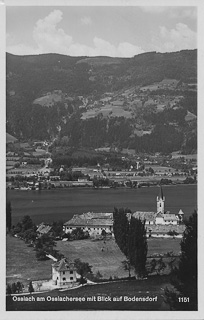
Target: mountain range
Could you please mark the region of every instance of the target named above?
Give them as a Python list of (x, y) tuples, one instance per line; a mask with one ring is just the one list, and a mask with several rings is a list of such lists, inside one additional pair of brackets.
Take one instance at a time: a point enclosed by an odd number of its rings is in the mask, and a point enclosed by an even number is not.
[(28, 56), (17, 56), (7, 53), (6, 58), (6, 90), (7, 132), (20, 140), (55, 139), (58, 143), (73, 147), (98, 148), (108, 146), (116, 146), (120, 148), (132, 148), (139, 151), (150, 152), (170, 152), (178, 150), (185, 152), (195, 152), (197, 137), (196, 120), (197, 116), (197, 50), (184, 50), (179, 52), (167, 53), (150, 52), (138, 55), (131, 58), (89, 57), (73, 57), (57, 54), (48, 54)]

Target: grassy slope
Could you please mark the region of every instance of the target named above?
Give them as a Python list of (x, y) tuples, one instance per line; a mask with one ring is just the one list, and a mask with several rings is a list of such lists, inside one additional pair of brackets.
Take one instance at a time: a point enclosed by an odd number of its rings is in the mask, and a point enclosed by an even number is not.
[(33, 247), (29, 247), (21, 240), (7, 235), (6, 244), (6, 257), (7, 265), (6, 269), (7, 277), (7, 282), (10, 283), (20, 281), (25, 284), (29, 284), (29, 280), (48, 279), (52, 278), (51, 277), (51, 266), (52, 260), (42, 261), (37, 261)]
[[(105, 279), (111, 276), (126, 277), (128, 272), (123, 270), (121, 263), (125, 258), (120, 251), (113, 240), (107, 241), (105, 245), (102, 241), (98, 241), (82, 240), (84, 241), (62, 242), (57, 242), (57, 249), (61, 252), (68, 258), (72, 260), (79, 258), (83, 261), (89, 262), (93, 267), (93, 272), (95, 273), (99, 270)], [(51, 260), (43, 261), (36, 261), (35, 252), (32, 247), (28, 247), (23, 241), (13, 237), (7, 236), (7, 282), (11, 283), (14, 282), (21, 281), (25, 284), (29, 282), (29, 280), (51, 279), (51, 266), (52, 262)], [(165, 252), (173, 250), (175, 252), (180, 252), (179, 239), (149, 239), (148, 242), (149, 249), (148, 254)], [(102, 246), (105, 250), (101, 250)]]

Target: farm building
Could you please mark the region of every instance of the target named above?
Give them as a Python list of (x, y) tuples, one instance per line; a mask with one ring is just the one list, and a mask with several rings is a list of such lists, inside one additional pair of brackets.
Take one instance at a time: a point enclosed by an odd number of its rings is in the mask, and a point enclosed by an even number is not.
[(73, 218), (64, 224), (63, 228), (65, 233), (70, 233), (75, 229), (78, 227), (82, 229), (84, 231), (88, 231), (91, 237), (92, 236), (101, 235), (101, 234), (104, 229), (106, 233), (112, 233), (113, 229), (113, 214), (111, 213), (99, 213), (87, 212), (89, 213), (84, 213), (81, 215), (74, 215)]

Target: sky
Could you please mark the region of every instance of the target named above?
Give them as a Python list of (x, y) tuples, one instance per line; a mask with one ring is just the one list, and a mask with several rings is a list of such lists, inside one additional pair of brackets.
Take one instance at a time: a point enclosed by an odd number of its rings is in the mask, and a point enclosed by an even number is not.
[(85, 6), (17, 6), (6, 6), (6, 51), (13, 54), (20, 55), (51, 53), (57, 53), (74, 56), (100, 56), (123, 57), (131, 57), (138, 54), (151, 51), (164, 52), (173, 52), (185, 49), (193, 49), (197, 48), (197, 7), (187, 6), (151, 6)]

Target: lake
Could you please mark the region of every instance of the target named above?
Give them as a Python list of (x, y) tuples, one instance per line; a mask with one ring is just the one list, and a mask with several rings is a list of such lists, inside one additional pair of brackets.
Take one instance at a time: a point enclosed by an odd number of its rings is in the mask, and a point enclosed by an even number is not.
[[(36, 224), (43, 222), (48, 223), (59, 220), (68, 221), (75, 214), (81, 214), (88, 211), (99, 212), (113, 212), (114, 207), (121, 208), (119, 207), (129, 208), (133, 211), (156, 211), (156, 198), (159, 193), (159, 187), (146, 187), (148, 188), (130, 189), (121, 188), (115, 189), (99, 189), (79, 188), (59, 189), (35, 191), (7, 190), (7, 199), (11, 201), (12, 209), (12, 223), (15, 224), (25, 215), (29, 215)], [(181, 208), (187, 218), (197, 207), (197, 185), (179, 185), (177, 186), (164, 186), (163, 191), (165, 198), (165, 209), (176, 214)]]

